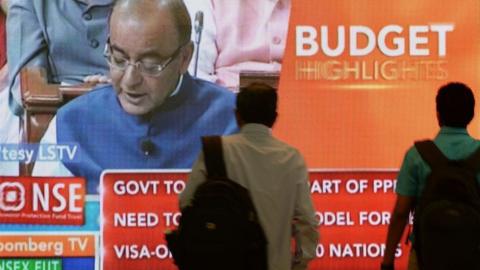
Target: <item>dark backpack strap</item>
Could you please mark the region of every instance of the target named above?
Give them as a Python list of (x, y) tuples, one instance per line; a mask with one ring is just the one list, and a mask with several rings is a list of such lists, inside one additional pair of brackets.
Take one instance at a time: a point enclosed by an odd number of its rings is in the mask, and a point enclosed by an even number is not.
[(473, 154), (470, 155), (465, 161), (467, 166), (477, 173), (480, 171), (480, 147), (478, 147)]
[(435, 144), (432, 140), (425, 140), (423, 141), (419, 141), (415, 142), (415, 147), (424, 161), (432, 168), (435, 167), (445, 165), (449, 162), (449, 160), (440, 150)]
[(227, 178), (226, 169), (223, 156), (222, 141), (220, 136), (206, 136), (202, 138), (203, 152), (204, 153), (206, 169), (207, 169), (207, 174), (209, 179), (222, 179)]

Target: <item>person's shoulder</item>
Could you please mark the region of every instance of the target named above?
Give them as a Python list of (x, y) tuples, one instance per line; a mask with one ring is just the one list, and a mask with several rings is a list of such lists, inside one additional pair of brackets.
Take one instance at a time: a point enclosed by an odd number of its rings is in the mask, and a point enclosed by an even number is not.
[(285, 150), (283, 150), (287, 153), (291, 154), (292, 158), (299, 159), (303, 161), (305, 159), (300, 151), (300, 150), (293, 146), (282, 141), (280, 141)]
[(427, 166), (427, 164), (423, 159), (419, 151), (415, 145), (415, 143), (414, 143), (409, 147), (408, 147), (404, 155), (404, 157), (403, 161), (402, 168), (406, 166), (410, 169), (419, 167), (420, 166)]
[(468, 152), (468, 156), (467, 158), (471, 156), (479, 151), (480, 151), (480, 140), (478, 138), (472, 137), (471, 136), (472, 140), (469, 147), (467, 147), (469, 151)]
[(227, 135), (223, 135), (222, 138), (222, 143), (226, 145), (232, 145), (239, 144), (241, 143), (241, 139), (243, 138), (241, 133), (237, 132), (232, 134)]
[(307, 164), (305, 158), (299, 149), (294, 146), (287, 143), (277, 138), (273, 137), (272, 136), (272, 140), (275, 145), (275, 149), (277, 149), (277, 156), (280, 156), (283, 161), (283, 166), (286, 171), (290, 170), (294, 170), (296, 171), (300, 169), (300, 171), (307, 170)]
[(274, 136), (272, 136), (272, 139), (275, 144), (278, 144), (276, 145), (285, 149), (285, 151), (286, 151), (294, 153), (300, 155), (300, 151), (294, 146)]
[(188, 103), (195, 104), (211, 112), (230, 113), (234, 116), (233, 111), (235, 107), (235, 94), (223, 87), (214, 83), (200, 79), (192, 77), (188, 75), (185, 77), (186, 82), (186, 86), (188, 89)]
[(472, 137), (473, 141), (473, 143), (476, 147), (480, 147), (480, 139), (475, 137)]
[(88, 92), (72, 100), (60, 108), (56, 115), (78, 114), (77, 113), (99, 112), (96, 110), (102, 110), (106, 104), (115, 100), (116, 95), (111, 85), (105, 85), (95, 88)]
[(407, 149), (406, 148), (405, 155), (406, 159), (407, 157), (411, 158), (420, 157), (420, 154), (415, 144), (421, 141), (416, 141), (410, 145)]
[(215, 83), (198, 78), (193, 77), (189, 75), (188, 74), (187, 78), (193, 86), (199, 90), (199, 94), (207, 95), (218, 98), (229, 99), (234, 100), (235, 98), (235, 94), (226, 88)]
[[(273, 147), (277, 151), (281, 152), (283, 157), (286, 159), (290, 158), (301, 159), (303, 160), (303, 156), (298, 148), (272, 135), (270, 135), (268, 140), (266, 144), (269, 147)], [(237, 134), (230, 135), (234, 141), (238, 138), (244, 136), (241, 132)]]

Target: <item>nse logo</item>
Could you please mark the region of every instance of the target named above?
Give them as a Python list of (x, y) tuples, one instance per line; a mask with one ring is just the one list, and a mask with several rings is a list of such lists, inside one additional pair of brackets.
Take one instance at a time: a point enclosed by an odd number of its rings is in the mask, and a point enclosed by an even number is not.
[(24, 186), (20, 183), (16, 182), (5, 182), (0, 184), (0, 211), (6, 211), (17, 212), (23, 209), (25, 205), (25, 190)]
[(84, 217), (83, 212), (85, 193), (85, 180), (81, 178), (55, 178), (33, 177), (14, 177), (4, 178), (0, 177), (0, 223), (52, 224), (77, 225), (83, 224)]

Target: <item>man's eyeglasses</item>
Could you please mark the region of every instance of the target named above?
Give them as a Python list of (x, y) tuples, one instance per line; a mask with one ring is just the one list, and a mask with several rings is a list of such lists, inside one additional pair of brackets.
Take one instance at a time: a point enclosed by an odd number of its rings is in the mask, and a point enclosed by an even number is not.
[(113, 50), (111, 46), (110, 39), (108, 39), (105, 47), (104, 54), (110, 66), (119, 70), (125, 71), (128, 66), (131, 65), (144, 75), (155, 77), (160, 75), (163, 70), (176, 58), (185, 44), (178, 47), (172, 55), (161, 64), (153, 63), (138, 61), (133, 63), (124, 57), (118, 55), (114, 55)]

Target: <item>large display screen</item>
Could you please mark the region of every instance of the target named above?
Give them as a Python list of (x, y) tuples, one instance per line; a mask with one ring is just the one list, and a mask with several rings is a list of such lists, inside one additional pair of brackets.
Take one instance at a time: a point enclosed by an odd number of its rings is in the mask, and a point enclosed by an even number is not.
[[(286, 45), (282, 59), (275, 61), (273, 70), (265, 67), (274, 62), (256, 63), (252, 61), (235, 66), (234, 71), (278, 72), (279, 116), (272, 134), (299, 149), (308, 164), (311, 195), (315, 206), (320, 241), (308, 269), (378, 269), (385, 250), (385, 239), (395, 198), (396, 177), (405, 153), (417, 140), (435, 137), (439, 129), (436, 116), (435, 97), (439, 87), (451, 81), (463, 82), (472, 88), (478, 98), (480, 57), (480, 2), (472, 0), (453, 1), (423, 0), (416, 1), (322, 0), (280, 1), (290, 11), (282, 25), (285, 37), (271, 36), (271, 28), (265, 27), (263, 37)], [(0, 141), (0, 270), (20, 269), (51, 270), (176, 269), (164, 239), (165, 230), (175, 228), (179, 220), (178, 197), (188, 180), (189, 170), (200, 149), (198, 145), (185, 152), (162, 152), (162, 164), (183, 164), (179, 166), (153, 167), (146, 158), (132, 166), (103, 168), (100, 175), (90, 172), (81, 172), (81, 167), (57, 168), (58, 161), (92, 162), (85, 149), (98, 150), (102, 141), (108, 144), (122, 136), (98, 126), (92, 133), (92, 139), (59, 144), (50, 141), (46, 144)], [(203, 6), (194, 1), (186, 1), (194, 23), (196, 10), (204, 10), (205, 27), (198, 60), (193, 56), (190, 71), (203, 65), (214, 69), (204, 79), (215, 78), (218, 62), (208, 65), (201, 61), (220, 55), (226, 37), (234, 38), (218, 27), (216, 32), (209, 32), (208, 25), (217, 23), (213, 9), (228, 7), (227, 0), (223, 4)], [(121, 163), (132, 148), (150, 155), (156, 142), (148, 137), (152, 131), (149, 126), (146, 138), (120, 149), (111, 149), (107, 164)], [(406, 269), (410, 246), (405, 233), (396, 251), (396, 269)], [(37, 171), (41, 176), (20, 175), (19, 165), (33, 162), (40, 158), (46, 169)], [(188, 144), (187, 139), (174, 133), (165, 135), (167, 148), (172, 149), (183, 143)], [(57, 137), (76, 138), (75, 129), (62, 130), (61, 121), (71, 121), (63, 118), (56, 125)], [(469, 126), (468, 131), (474, 137), (480, 135), (478, 116)], [(191, 125), (200, 125), (202, 120), (179, 114), (178, 123), (191, 121)], [(255, 8), (236, 9), (235, 1), (231, 1), (231, 14)], [(226, 119), (234, 119), (233, 112), (216, 121), (215, 126)], [(231, 25), (231, 34), (242, 29), (243, 25)], [(234, 86), (213, 80), (234, 90), (239, 90), (238, 82)], [(267, 17), (272, 10), (262, 9), (259, 16)], [(249, 40), (237, 41), (244, 46), (254, 42)], [(201, 105), (215, 110), (216, 103)], [(182, 130), (169, 122), (171, 130)], [(193, 135), (200, 143), (200, 132)], [(109, 117), (124, 113), (113, 111)], [(125, 134), (136, 132), (126, 128)], [(128, 126), (131, 122), (118, 120)], [(197, 29), (193, 26), (193, 40)], [(8, 35), (24, 35), (19, 32)]]

